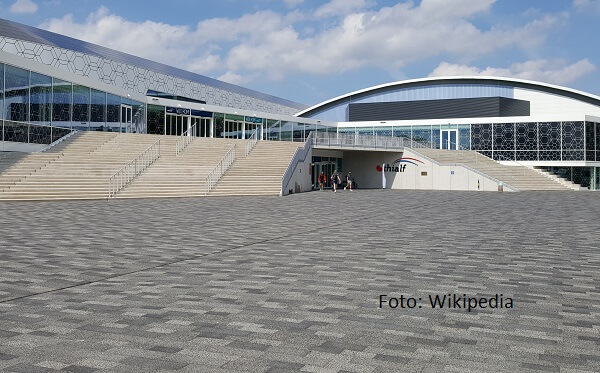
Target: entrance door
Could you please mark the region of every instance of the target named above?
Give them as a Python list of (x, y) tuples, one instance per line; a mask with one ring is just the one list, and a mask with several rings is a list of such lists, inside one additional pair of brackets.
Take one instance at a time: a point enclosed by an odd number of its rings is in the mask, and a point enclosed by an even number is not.
[(318, 162), (313, 164), (312, 184), (314, 189), (319, 189), (318, 177), (322, 170), (326, 177), (325, 187), (331, 187), (331, 182), (330, 178), (336, 168), (336, 164), (325, 161), (326, 162)]
[(456, 130), (441, 130), (441, 140), (440, 149), (451, 150), (457, 150), (457, 145), (458, 131)]
[(122, 103), (121, 108), (121, 132), (128, 132), (126, 133), (132, 132), (132, 106), (128, 105), (123, 105)]
[(243, 123), (235, 121), (227, 121), (229, 120), (225, 121), (225, 127), (224, 136), (225, 138), (240, 139), (242, 138), (242, 127)]
[(254, 131), (257, 131), (257, 139), (262, 139), (262, 126), (261, 124), (251, 123), (245, 123), (245, 138), (248, 139), (251, 137)]

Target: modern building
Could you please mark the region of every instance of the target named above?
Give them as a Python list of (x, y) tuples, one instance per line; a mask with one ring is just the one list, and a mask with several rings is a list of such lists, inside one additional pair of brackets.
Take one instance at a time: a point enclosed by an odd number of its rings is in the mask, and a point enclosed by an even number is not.
[[(541, 167), (591, 189), (600, 189), (600, 97), (568, 88), (538, 82), (496, 77), (451, 77), (418, 79), (379, 85), (343, 95), (311, 107), (82, 41), (6, 20), (0, 20), (0, 119), (2, 123), (1, 150), (35, 150), (59, 138), (72, 129), (82, 130), (179, 135), (194, 127), (192, 136), (248, 139), (255, 130), (259, 140), (305, 141), (311, 132), (322, 133), (339, 138), (390, 137), (402, 138), (433, 148), (453, 150), (473, 150), (502, 163)], [(321, 170), (344, 169), (345, 151), (316, 148), (313, 152), (313, 178)]]

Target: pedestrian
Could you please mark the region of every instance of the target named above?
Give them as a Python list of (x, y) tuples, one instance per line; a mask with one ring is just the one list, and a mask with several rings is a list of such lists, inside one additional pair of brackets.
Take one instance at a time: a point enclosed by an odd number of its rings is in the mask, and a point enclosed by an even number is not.
[(352, 188), (353, 178), (350, 171), (347, 175), (346, 178), (346, 186), (344, 188), (345, 191), (347, 187), (350, 191), (354, 190)]
[(338, 183), (341, 183), (341, 180), (336, 170), (335, 169), (331, 177), (331, 180), (334, 192), (337, 192), (337, 187)]
[(323, 171), (322, 170), (318, 177), (318, 181), (320, 189), (320, 191), (323, 191), (324, 187), (324, 185), (326, 182), (326, 176)]

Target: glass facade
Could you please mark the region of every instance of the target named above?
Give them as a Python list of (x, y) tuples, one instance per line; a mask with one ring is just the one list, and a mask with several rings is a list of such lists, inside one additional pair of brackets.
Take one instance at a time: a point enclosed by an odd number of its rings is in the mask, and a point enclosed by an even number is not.
[[(146, 132), (145, 103), (118, 96), (42, 74), (6, 64), (0, 64), (0, 120), (8, 121), (2, 124), (2, 134), (7, 134), (14, 140), (20, 139), (23, 128), (27, 128), (29, 142), (34, 142), (42, 138), (46, 139), (62, 132), (26, 125), (26, 123), (49, 126), (88, 130), (136, 132)], [(131, 116), (128, 121), (121, 122), (120, 110), (123, 105), (132, 108)]]

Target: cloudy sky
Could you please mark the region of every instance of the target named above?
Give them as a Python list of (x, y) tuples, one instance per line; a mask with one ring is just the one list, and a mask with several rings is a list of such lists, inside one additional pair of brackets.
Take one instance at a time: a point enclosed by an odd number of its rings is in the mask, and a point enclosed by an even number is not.
[(392, 81), (430, 76), (457, 75), (496, 75), (543, 81), (566, 86), (600, 95), (600, 51), (598, 47), (598, 21), (600, 17), (600, 0), (427, 0), (399, 1), (377, 0), (217, 0), (0, 0), (0, 17), (60, 33), (306, 104), (314, 104), (350, 91)]

